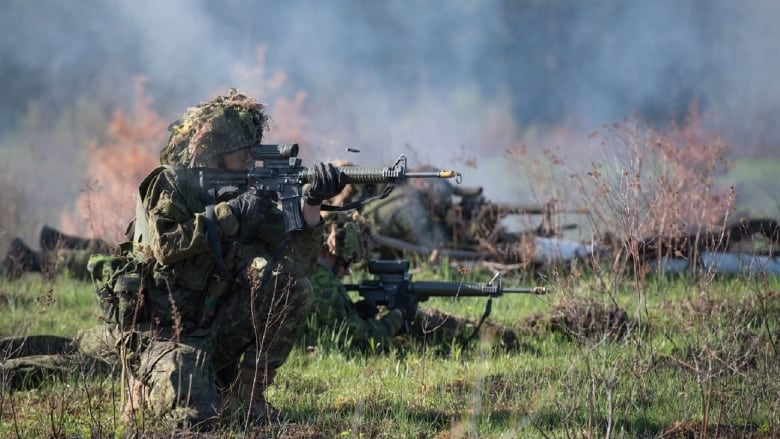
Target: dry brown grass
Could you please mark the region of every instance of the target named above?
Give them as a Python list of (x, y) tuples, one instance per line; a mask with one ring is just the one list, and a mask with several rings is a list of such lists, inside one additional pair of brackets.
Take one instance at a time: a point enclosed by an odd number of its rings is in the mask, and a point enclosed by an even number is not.
[[(664, 130), (651, 127), (639, 120), (627, 120), (622, 123), (605, 126), (590, 137), (600, 140), (604, 153), (602, 160), (593, 162), (591, 168), (580, 182), (580, 190), (587, 202), (594, 228), (602, 235), (612, 235), (615, 247), (616, 261), (639, 260), (640, 245), (648, 239), (665, 240), (725, 227), (734, 211), (734, 194), (731, 188), (717, 186), (716, 177), (723, 175), (731, 165), (725, 155), (725, 146), (716, 135), (704, 132), (694, 116), (684, 123)], [(635, 273), (642, 275), (642, 267), (636, 266)]]

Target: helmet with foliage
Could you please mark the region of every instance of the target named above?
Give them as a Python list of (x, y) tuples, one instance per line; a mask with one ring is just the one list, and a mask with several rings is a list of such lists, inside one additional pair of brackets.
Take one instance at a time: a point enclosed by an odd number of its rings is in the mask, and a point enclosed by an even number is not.
[(264, 105), (232, 88), (227, 96), (219, 96), (209, 101), (188, 109), (181, 118), (169, 126), (170, 135), (167, 144), (160, 153), (161, 164), (194, 167), (208, 166), (223, 154), (251, 146), (260, 142), (264, 131), (268, 129), (269, 117), (264, 110)]
[(349, 213), (343, 212), (335, 212), (327, 214), (325, 218), (326, 226), (326, 238), (324, 248), (328, 253), (343, 261), (344, 264), (348, 265), (365, 260), (374, 248), (370, 223), (357, 212), (353, 211)]

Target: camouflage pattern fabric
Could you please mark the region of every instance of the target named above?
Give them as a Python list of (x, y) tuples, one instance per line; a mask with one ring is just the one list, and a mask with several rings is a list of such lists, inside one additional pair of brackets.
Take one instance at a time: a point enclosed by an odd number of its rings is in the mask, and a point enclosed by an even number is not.
[(345, 336), (350, 338), (353, 345), (360, 348), (368, 347), (372, 339), (376, 342), (384, 342), (399, 333), (403, 325), (403, 319), (396, 313), (386, 313), (376, 318), (367, 318), (360, 315), (356, 306), (352, 301), (343, 285), (331, 270), (322, 265), (318, 265), (311, 277), (312, 284), (315, 292), (312, 306), (311, 323), (307, 328), (309, 336), (316, 336), (317, 331), (342, 329), (346, 331)]
[[(268, 211), (263, 226), (252, 235), (250, 240), (237, 240), (238, 221), (224, 202), (216, 204), (216, 219), (225, 267), (240, 283), (221, 279), (208, 239), (208, 220), (205, 215), (206, 206), (214, 201), (198, 185), (197, 175), (189, 169), (166, 168), (151, 181), (142, 199), (149, 227), (147, 245), (137, 245), (139, 257), (150, 257), (153, 267), (147, 278), (146, 305), (151, 324), (164, 328), (132, 355), (138, 360), (130, 364), (133, 374), (147, 389), (147, 405), (157, 414), (180, 424), (206, 422), (217, 415), (219, 408), (215, 374), (224, 369), (234, 369), (245, 352), (254, 346), (259, 353), (259, 364), (274, 370), (283, 364), (302, 329), (311, 303), (312, 289), (306, 276), (312, 269), (321, 245), (323, 226), (318, 226), (295, 233), (276, 263), (269, 282), (260, 290), (260, 281), (273, 251), (280, 247), (285, 236), (282, 212), (277, 209)], [(211, 324), (204, 327), (202, 318), (210, 308), (216, 310)]]
[(395, 188), (387, 198), (369, 203), (365, 206), (362, 213), (373, 225), (378, 234), (402, 240), (412, 244), (420, 245), (433, 249), (447, 245), (448, 239), (445, 226), (439, 221), (432, 211), (433, 207), (428, 204), (426, 195), (413, 186), (404, 184)]
[(356, 210), (349, 213), (343, 212), (331, 212), (324, 217), (326, 233), (323, 245), (323, 251), (335, 257), (348, 265), (358, 264), (366, 260), (375, 246), (371, 236), (373, 232), (371, 224)]

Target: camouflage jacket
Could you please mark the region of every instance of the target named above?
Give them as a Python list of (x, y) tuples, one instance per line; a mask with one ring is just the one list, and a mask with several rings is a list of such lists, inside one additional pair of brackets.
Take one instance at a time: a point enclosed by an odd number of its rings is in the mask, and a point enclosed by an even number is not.
[[(238, 288), (238, 284), (225, 281), (209, 240), (208, 225), (212, 220), (206, 219), (206, 206), (215, 205), (213, 222), (216, 226), (221, 254), (229, 275), (247, 285), (251, 284), (247, 269), (267, 262), (286, 236), (281, 211), (275, 208), (268, 212), (262, 226), (248, 237), (243, 233), (238, 233), (240, 224), (225, 200), (221, 202), (200, 187), (198, 176), (192, 169), (168, 167), (161, 167), (152, 172), (140, 186), (141, 210), (136, 216), (135, 254), (141, 259), (148, 258), (153, 269), (146, 276), (148, 318), (164, 325), (174, 322), (174, 315), (183, 322), (197, 322), (203, 309), (204, 299), (215, 290), (229, 290), (218, 295), (224, 298)], [(276, 268), (295, 278), (306, 277), (312, 272), (321, 246), (323, 228), (322, 223), (316, 227), (307, 227), (302, 231), (293, 233), (292, 238), (276, 261), (280, 265)], [(138, 226), (145, 222), (145, 227)]]

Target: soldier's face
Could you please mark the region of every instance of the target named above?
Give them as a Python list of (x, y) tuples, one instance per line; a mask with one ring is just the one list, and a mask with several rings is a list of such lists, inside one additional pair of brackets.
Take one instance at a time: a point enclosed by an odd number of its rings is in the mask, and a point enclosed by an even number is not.
[(222, 160), (226, 170), (235, 171), (246, 170), (252, 168), (254, 164), (249, 148), (246, 148), (222, 154)]

